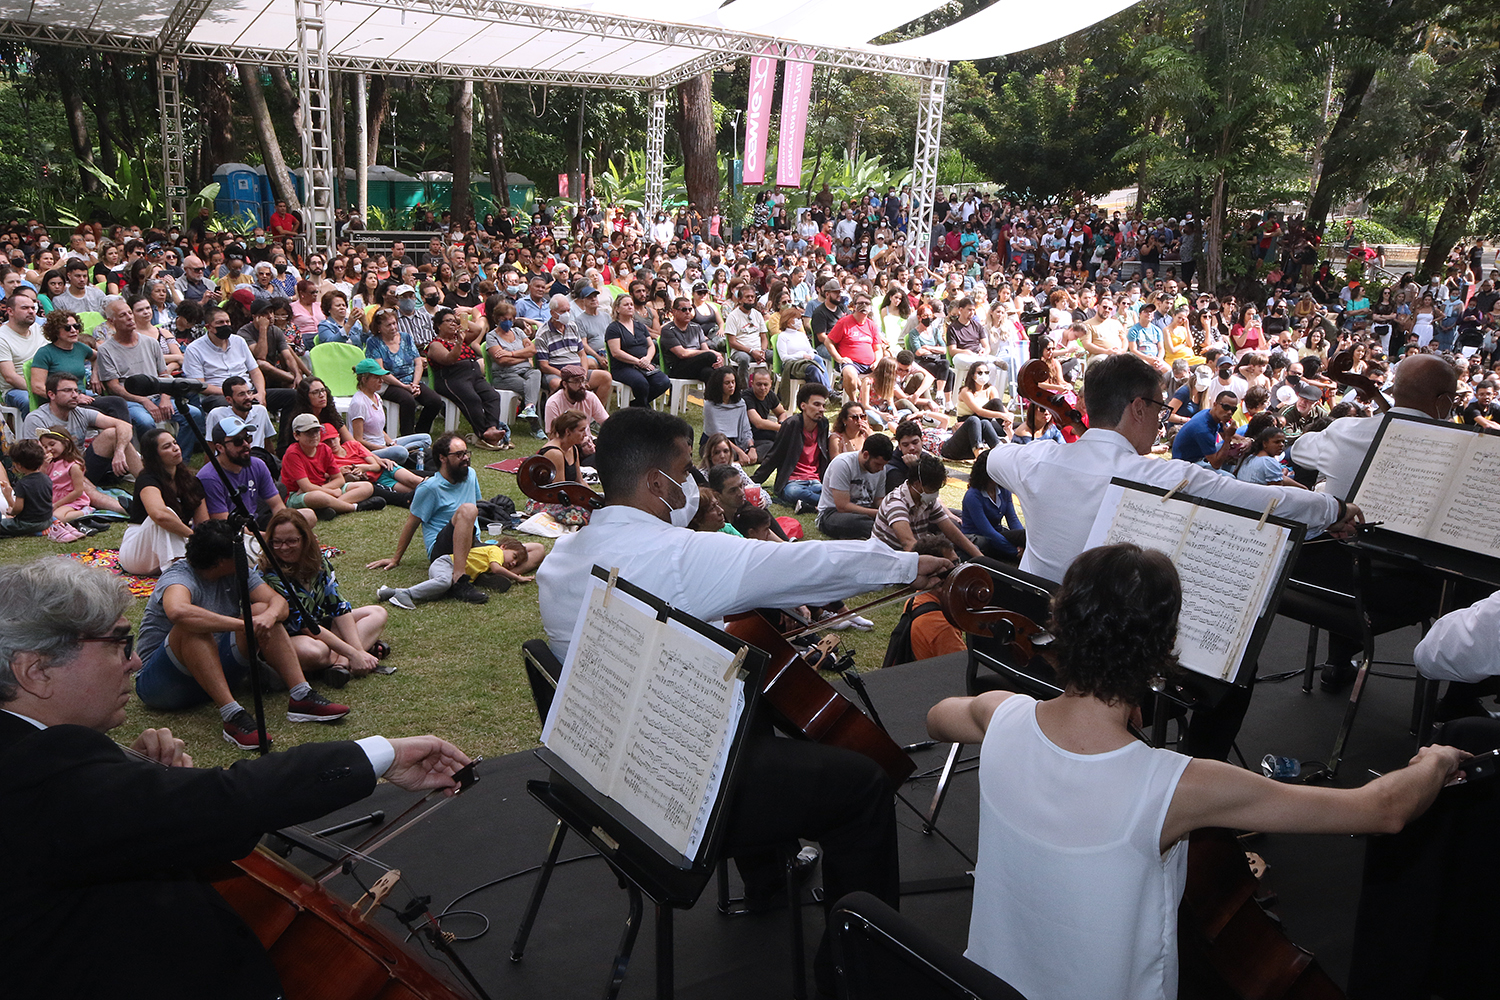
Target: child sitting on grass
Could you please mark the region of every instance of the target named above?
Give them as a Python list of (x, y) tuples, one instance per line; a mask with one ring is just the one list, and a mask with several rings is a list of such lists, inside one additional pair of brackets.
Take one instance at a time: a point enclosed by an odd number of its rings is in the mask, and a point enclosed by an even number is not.
[(10, 452), (11, 462), (18, 476), (13, 486), (8, 482), (0, 482), (0, 489), (10, 510), (0, 518), (0, 537), (14, 537), (38, 535), (46, 531), (53, 519), (52, 484), (48, 477), (40, 471), (46, 459), (41, 444), (34, 440), (20, 440), (13, 445)]

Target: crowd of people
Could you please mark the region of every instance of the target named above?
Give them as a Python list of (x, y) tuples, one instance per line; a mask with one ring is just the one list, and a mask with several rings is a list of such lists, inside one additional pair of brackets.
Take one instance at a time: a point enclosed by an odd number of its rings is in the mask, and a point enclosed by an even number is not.
[[(930, 584), (958, 558), (1002, 562), (1062, 585), (1059, 618), (1150, 600), (1130, 626), (1151, 633), (1129, 685), (1161, 665), (1175, 627), (1176, 573), (1136, 551), (1090, 556), (1083, 549), (1105, 486), (1115, 474), (1258, 510), (1275, 490), (1279, 514), (1343, 538), (1360, 519), (1347, 470), (1364, 428), (1386, 407), (1499, 428), (1500, 271), (1484, 273), (1483, 247), (1431, 281), (1332, 280), (1312, 234), (1271, 216), (1246, 229), (1245, 252), (1265, 264), (1263, 279), (1215, 289), (1201, 284), (1199, 223), (1073, 206), (1021, 206), (973, 192), (938, 199), (933, 244), (912, 262), (905, 244), (910, 191), (835, 196), (824, 187), (802, 210), (762, 195), (739, 239), (721, 217), (692, 206), (651, 218), (590, 199), (567, 217), (544, 205), (523, 233), (509, 215), (440, 220), (424, 251), (376, 250), (348, 239), (360, 223), (342, 214), (334, 252), (307, 252), (289, 212), (272, 233), (228, 234), (204, 214), (183, 229), (80, 226), (58, 247), (40, 225), (0, 232), (0, 377), (20, 422), (7, 446), (3, 535), (42, 534), (107, 511), (128, 520), (120, 567), (159, 578), (136, 642), (121, 640), (142, 702), (161, 711), (213, 703), (229, 743), (252, 751), (260, 735), (233, 691), (252, 667), (232, 583), (234, 549), (246, 540), (229, 515), (243, 498), (267, 540), (251, 573), (252, 635), (269, 680), (286, 689), (289, 722), (330, 722), (349, 714), (308, 683), (385, 671), (387, 610), (447, 597), (474, 604), (533, 579), (549, 644), (565, 658), (588, 567), (605, 559), (635, 584), (708, 621), (758, 606), (788, 607), (822, 629), (874, 628), (841, 601), (888, 583)], [(776, 817), (745, 824), (737, 844), (822, 832), (831, 898), (859, 888), (895, 902), (894, 816), (871, 762), (768, 739), (755, 746), (739, 809), (777, 794)], [(1420, 757), (1391, 810), (1318, 800), (1324, 819), (1273, 825), (1293, 803), (1257, 785), (1255, 802), (1231, 808), (1202, 790), (1216, 771), (1148, 763), (1153, 794), (1173, 801), (1165, 826), (1144, 832), (1166, 857), (1194, 825), (1245, 819), (1268, 829), (1385, 829), (1421, 812), (1462, 755), (1445, 750)], [(534, 434), (559, 479), (600, 483), (606, 507), (546, 507), (574, 530), (555, 544), (483, 541), (475, 453), (511, 449), (515, 432)], [(367, 568), (396, 568), (420, 529), (427, 579), (407, 587), (381, 586), (369, 606), (345, 598), (314, 531), (319, 520), (393, 505), (410, 510), (392, 550)], [(1087, 755), (1122, 746), (1136, 688), (1102, 676), (1097, 653), (1078, 653), (1063, 671), (1082, 713), (1034, 712), (1044, 740)], [(988, 746), (1030, 706), (990, 699), (938, 706), (933, 734)], [(1222, 761), (1249, 701), (1242, 693), (1193, 716), (1181, 749)], [(357, 347), (353, 397), (342, 411), (312, 367), (313, 348), (329, 342)], [(914, 656), (962, 649), (963, 635), (929, 614), (910, 630)], [(658, 408), (694, 382), (702, 431)], [(197, 380), (197, 391), (132, 393), (137, 375)], [(1324, 687), (1348, 683), (1348, 638), (1331, 646)], [(1106, 562), (1137, 587), (1090, 592), (1087, 576)], [(1022, 396), (1020, 372), (1040, 361), (1047, 402)], [(193, 464), (198, 419), (224, 472)], [(976, 911), (976, 935), (1014, 926), (1016, 916)], [(1006, 975), (1023, 957), (971, 948), (973, 956)], [(784, 777), (839, 774), (837, 798)], [(446, 401), (469, 427), (432, 434)], [(943, 500), (954, 469), (968, 481), (959, 504)], [(765, 858), (740, 862), (748, 884), (767, 875)], [(818, 958), (820, 987), (833, 975), (825, 948)]]

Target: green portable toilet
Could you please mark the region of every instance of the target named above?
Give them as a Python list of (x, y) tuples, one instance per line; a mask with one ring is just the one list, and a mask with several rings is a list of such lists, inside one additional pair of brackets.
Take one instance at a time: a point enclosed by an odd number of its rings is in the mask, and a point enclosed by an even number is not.
[[(393, 199), (392, 185), (394, 177), (406, 177), (388, 166), (375, 164), (368, 167), (367, 174), (367, 194), (369, 206), (389, 215), (392, 209)], [(357, 188), (353, 193), (355, 202), (358, 199)]]
[(390, 170), (386, 177), (390, 183), (390, 206), (393, 211), (399, 213), (408, 213), (411, 209), (424, 202), (423, 182), (419, 178), (404, 174), (394, 169), (386, 168)]
[(447, 171), (426, 171), (419, 174), (423, 189), (422, 204), (431, 208), (437, 214), (450, 207), (452, 190), (452, 173)]
[(524, 211), (529, 215), (535, 213), (536, 193), (536, 183), (523, 175), (515, 172), (506, 172), (506, 184), (509, 191), (511, 206)]

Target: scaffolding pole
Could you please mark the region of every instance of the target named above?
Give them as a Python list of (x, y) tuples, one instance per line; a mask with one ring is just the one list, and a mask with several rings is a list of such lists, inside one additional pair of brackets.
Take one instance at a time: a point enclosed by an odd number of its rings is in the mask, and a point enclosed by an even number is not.
[(356, 75), (356, 131), (357, 153), (356, 165), (357, 211), (362, 225), (368, 226), (368, 95), (367, 74), (362, 72)]
[(330, 253), (333, 248), (333, 175), (331, 139), (332, 128), (327, 34), (324, 16), (324, 0), (296, 0), (295, 9), (299, 98), (303, 125), (301, 132), (306, 197), (303, 206), (303, 232), (306, 238), (308, 252)]
[(935, 199), (937, 194), (937, 176), (947, 72), (947, 67), (944, 63), (937, 73), (924, 82), (919, 103), (912, 171), (912, 197), (908, 227), (907, 258), (909, 266), (929, 262)]
[(178, 58), (174, 53), (158, 53), (157, 61), (159, 113), (162, 125), (162, 140), (163, 186), (168, 214), (167, 222), (169, 226), (174, 222), (185, 228), (187, 221), (187, 203), (188, 191), (185, 172), (186, 140), (182, 108)]
[(647, 171), (644, 204), (648, 225), (655, 220), (656, 214), (663, 209), (664, 195), (664, 140), (665, 136), (667, 95), (665, 90), (651, 91), (651, 106), (647, 138)]

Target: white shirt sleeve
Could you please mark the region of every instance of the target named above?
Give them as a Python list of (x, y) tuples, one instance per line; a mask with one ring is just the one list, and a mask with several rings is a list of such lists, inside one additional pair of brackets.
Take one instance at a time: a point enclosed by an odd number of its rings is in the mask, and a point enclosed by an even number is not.
[(1414, 660), (1420, 675), (1429, 679), (1465, 682), (1476, 682), (1500, 673), (1500, 592), (1467, 608), (1445, 615), (1434, 624), (1415, 649)]
[(377, 778), (381, 778), (394, 762), (394, 747), (386, 737), (376, 735), (360, 739), (356, 743), (366, 755), (369, 760)]

